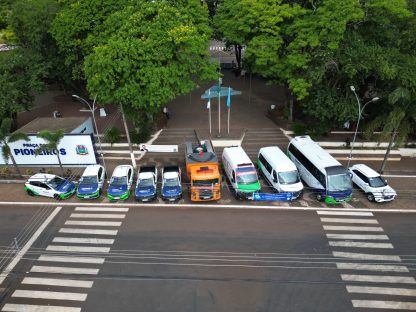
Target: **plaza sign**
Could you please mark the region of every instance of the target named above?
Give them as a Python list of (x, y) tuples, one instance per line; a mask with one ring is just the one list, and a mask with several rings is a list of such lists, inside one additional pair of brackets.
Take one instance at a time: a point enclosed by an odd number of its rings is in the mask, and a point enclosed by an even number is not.
[[(98, 163), (96, 156), (94, 144), (91, 134), (65, 134), (60, 143), (57, 150), (50, 152), (46, 150), (43, 150), (36, 156), (35, 149), (47, 143), (46, 141), (34, 135), (28, 135), (29, 141), (20, 140), (9, 144), (13, 156), (17, 164), (21, 166), (50, 166), (59, 165), (56, 155), (58, 152), (63, 165), (72, 166), (96, 164)], [(3, 157), (0, 157), (0, 166), (5, 164)], [(11, 164), (11, 160), (9, 159), (9, 164)]]

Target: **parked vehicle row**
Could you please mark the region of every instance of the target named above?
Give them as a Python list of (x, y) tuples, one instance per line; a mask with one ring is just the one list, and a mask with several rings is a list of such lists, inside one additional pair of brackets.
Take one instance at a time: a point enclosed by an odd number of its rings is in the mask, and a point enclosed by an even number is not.
[[(334, 158), (308, 136), (300, 136), (292, 139), (288, 146), (287, 155), (276, 146), (264, 147), (259, 150), (256, 168), (241, 146), (226, 147), (223, 151), (222, 160), (224, 172), (232, 192), (237, 199), (251, 199), (262, 189), (257, 174), (257, 170), (275, 192), (290, 193), (292, 199), (301, 198), (304, 192), (302, 181), (312, 190), (318, 200), (331, 204), (345, 202), (352, 199), (352, 182), (363, 191), (369, 201), (383, 202), (394, 200), (397, 194), (377, 172), (363, 164), (354, 165), (347, 170)], [(55, 175), (38, 173), (31, 177), (25, 184), (25, 189), (30, 196), (37, 195), (51, 197), (57, 199), (65, 199), (76, 193), (79, 199), (92, 199), (101, 196), (107, 176), (104, 166), (92, 165), (86, 168), (77, 185), (73, 182)], [(218, 161), (209, 141), (203, 141), (197, 144), (188, 143), (185, 152), (187, 170), (190, 181), (190, 196), (193, 201), (215, 200), (221, 198), (220, 185), (221, 176), (219, 172)], [(120, 165), (115, 168), (109, 182), (107, 197), (110, 201), (128, 199), (133, 185), (134, 169), (131, 165)], [(156, 166), (143, 166), (138, 169), (136, 186), (134, 190), (135, 200), (144, 202), (156, 199), (158, 192), (158, 171)], [(160, 197), (166, 201), (175, 201), (182, 198), (182, 175), (179, 166), (164, 166), (161, 171)]]

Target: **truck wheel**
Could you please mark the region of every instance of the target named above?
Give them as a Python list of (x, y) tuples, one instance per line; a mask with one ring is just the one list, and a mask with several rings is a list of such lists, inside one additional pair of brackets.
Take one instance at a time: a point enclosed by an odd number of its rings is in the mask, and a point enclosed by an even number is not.
[(27, 193), (29, 196), (34, 196), (35, 195), (33, 191), (29, 189), (28, 188)]
[(367, 195), (367, 199), (371, 202), (375, 201), (374, 200), (374, 195), (372, 193), (368, 193)]

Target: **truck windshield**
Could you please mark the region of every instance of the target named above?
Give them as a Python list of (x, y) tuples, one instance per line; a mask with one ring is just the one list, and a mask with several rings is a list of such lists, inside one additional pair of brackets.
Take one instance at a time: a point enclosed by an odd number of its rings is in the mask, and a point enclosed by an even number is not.
[(218, 179), (209, 179), (205, 180), (193, 180), (192, 183), (193, 186), (210, 186), (215, 185), (219, 183)]
[(237, 184), (252, 184), (257, 182), (258, 180), (256, 171), (254, 167), (246, 167), (242, 168), (237, 168), (236, 175), (236, 180)]
[(328, 183), (327, 188), (329, 192), (340, 192), (351, 191), (352, 188), (352, 184), (351, 179), (349, 175), (345, 173), (346, 174), (333, 175), (329, 175), (328, 178)]
[(164, 182), (165, 186), (171, 187), (178, 186), (179, 184), (179, 182), (177, 178), (168, 178), (167, 180), (166, 178)]
[(372, 187), (383, 187), (387, 185), (386, 181), (380, 176), (379, 177), (369, 178), (369, 185)]
[(97, 184), (98, 182), (97, 177), (95, 176), (83, 176), (81, 182), (80, 180), (80, 185), (84, 185)]
[(146, 187), (153, 186), (153, 180), (152, 178), (148, 178), (146, 179), (142, 179), (138, 180), (137, 188), (138, 187)]
[(297, 171), (291, 171), (289, 172), (279, 172), (278, 175), (279, 180), (280, 184), (292, 184), (300, 182), (299, 176)]
[(127, 185), (127, 177), (123, 176), (125, 177), (113, 177), (112, 180), (111, 184), (114, 185)]

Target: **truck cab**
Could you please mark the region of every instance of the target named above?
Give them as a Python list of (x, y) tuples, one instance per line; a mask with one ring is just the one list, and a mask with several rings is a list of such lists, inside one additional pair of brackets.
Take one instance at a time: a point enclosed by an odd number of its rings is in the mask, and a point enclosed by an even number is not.
[(139, 168), (137, 182), (135, 190), (135, 200), (144, 202), (149, 201), (156, 199), (157, 179), (157, 170), (156, 166), (143, 166)]
[(181, 176), (181, 169), (177, 166), (165, 166), (162, 170), (162, 177), (161, 196), (163, 200), (168, 201), (175, 201), (181, 199), (182, 195)]
[(190, 195), (192, 201), (204, 201), (219, 200), (221, 197), (221, 175), (220, 175), (218, 159), (209, 140), (206, 140), (199, 143), (186, 142), (185, 156), (187, 172), (190, 184)]

